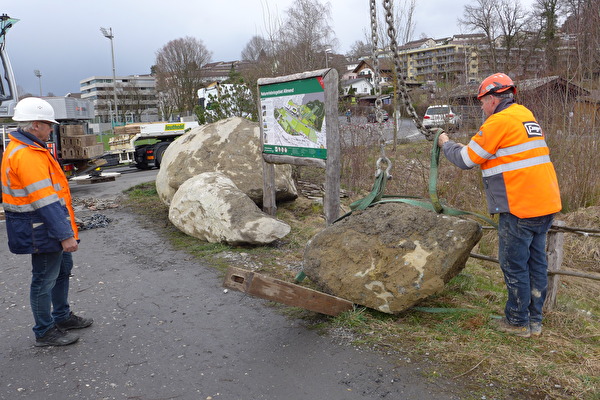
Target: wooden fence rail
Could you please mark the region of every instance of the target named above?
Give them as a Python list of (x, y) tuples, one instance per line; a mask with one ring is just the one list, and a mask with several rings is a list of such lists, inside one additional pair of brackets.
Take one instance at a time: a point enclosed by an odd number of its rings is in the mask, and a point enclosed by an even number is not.
[[(547, 294), (544, 306), (544, 311), (552, 310), (556, 305), (558, 289), (560, 285), (560, 277), (561, 275), (578, 277), (600, 281), (600, 274), (588, 273), (561, 268), (564, 255), (564, 234), (569, 233), (576, 234), (588, 237), (600, 237), (600, 230), (594, 229), (584, 228), (566, 227), (564, 221), (555, 221), (548, 233), (547, 243), (548, 271), (549, 276)], [(471, 253), (470, 257), (492, 262), (499, 263), (497, 258), (482, 255), (475, 253)], [(491, 227), (484, 227), (484, 229), (496, 229)]]

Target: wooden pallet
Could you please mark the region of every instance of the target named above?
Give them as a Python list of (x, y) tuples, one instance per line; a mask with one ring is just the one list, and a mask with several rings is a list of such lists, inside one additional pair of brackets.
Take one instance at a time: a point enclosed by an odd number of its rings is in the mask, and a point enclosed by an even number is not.
[(249, 271), (233, 267), (229, 267), (223, 283), (224, 287), (261, 298), (282, 303), (290, 306), (299, 307), (312, 311), (332, 316), (336, 316), (343, 312), (352, 310), (354, 306), (350, 301), (307, 288)]

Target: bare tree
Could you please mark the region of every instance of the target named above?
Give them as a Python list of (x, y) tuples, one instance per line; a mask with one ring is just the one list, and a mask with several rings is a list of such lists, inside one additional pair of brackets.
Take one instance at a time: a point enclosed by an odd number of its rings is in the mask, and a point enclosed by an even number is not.
[(569, 35), (575, 47), (576, 58), (574, 65), (571, 69), (571, 75), (583, 80), (591, 80), (600, 78), (600, 15), (598, 11), (600, 8), (600, 0), (566, 0), (566, 4), (565, 8), (568, 15), (563, 26), (563, 31)]
[(134, 76), (129, 79), (120, 86), (119, 105), (119, 111), (125, 115), (131, 115), (134, 122), (141, 121), (143, 113), (152, 111), (157, 112), (157, 109), (150, 110), (149, 105), (153, 104), (153, 100), (156, 96), (155, 91), (143, 90), (141, 88), (136, 77)]
[(351, 45), (350, 49), (346, 55), (350, 59), (357, 60), (361, 57), (368, 56), (371, 54), (371, 45), (361, 40), (357, 40)]
[(517, 78), (526, 77), (533, 72), (538, 73), (543, 62), (539, 51), (543, 34), (540, 21), (534, 18), (535, 14), (523, 8), (519, 0), (477, 0), (475, 5), (467, 5), (464, 10), (463, 18), (459, 19), (459, 23), (470, 31), (481, 33), (485, 36), (485, 44), (478, 49), (480, 60), (480, 70), (484, 73), (491, 73), (501, 70)]
[(253, 37), (246, 45), (242, 53), (242, 59), (253, 62), (252, 68), (246, 68), (240, 72), (244, 84), (250, 88), (255, 104), (259, 102), (255, 88), (257, 80), (262, 77), (269, 77), (289, 74), (323, 68), (326, 66), (326, 50), (335, 48), (337, 41), (330, 25), (331, 13), (329, 5), (325, 5), (319, 0), (297, 0), (286, 12), (283, 21), (270, 10), (267, 2), (262, 3), (264, 24), (264, 35)]
[(326, 49), (334, 49), (337, 45), (337, 40), (330, 24), (331, 18), (331, 11), (329, 3), (324, 4), (317, 0), (297, 0), (286, 12), (286, 18), (279, 31), (279, 39), (276, 53), (279, 63), (279, 72), (286, 74), (316, 69), (325, 67), (326, 61)]
[(548, 73), (553, 74), (557, 73), (558, 67), (558, 49), (559, 45), (558, 28), (558, 19), (560, 6), (561, 2), (558, 0), (536, 0), (534, 4), (535, 15), (538, 16), (540, 21), (540, 30), (544, 47), (547, 64), (547, 69)]
[(196, 92), (202, 85), (201, 68), (211, 60), (211, 52), (207, 50), (202, 41), (191, 37), (186, 37), (170, 41), (156, 53), (156, 63), (154, 67), (157, 83), (157, 90), (166, 94), (164, 102), (171, 102), (177, 112), (186, 113), (192, 113), (196, 104)]
[(241, 56), (242, 60), (249, 61), (258, 61), (262, 58), (264, 59), (270, 51), (271, 47), (267, 40), (261, 36), (253, 36), (241, 52)]
[(466, 5), (463, 13), (463, 17), (459, 19), (459, 23), (469, 30), (483, 33), (486, 38), (486, 45), (488, 52), (488, 56), (483, 59), (487, 62), (487, 69), (496, 71), (498, 68), (498, 63), (495, 43), (495, 39), (498, 34), (497, 13), (495, 6), (495, 0), (476, 0), (476, 5)]
[(524, 41), (527, 35), (524, 31), (528, 18), (519, 1), (520, 0), (501, 0), (495, 3), (495, 8), (497, 13), (500, 37), (502, 63), (498, 63), (503, 65), (503, 70), (512, 76), (516, 76), (521, 62)]
[[(396, 3), (392, 1), (391, 6), (391, 12), (394, 24), (396, 35), (395, 39), (398, 44), (402, 45), (412, 40), (414, 33), (416, 23), (414, 19), (414, 15), (416, 7), (416, 0), (400, 0)], [(381, 47), (384, 48), (388, 47), (390, 42), (387, 18), (390, 17), (386, 15), (385, 10), (381, 9), (378, 13), (378, 33), (379, 37), (378, 41)]]

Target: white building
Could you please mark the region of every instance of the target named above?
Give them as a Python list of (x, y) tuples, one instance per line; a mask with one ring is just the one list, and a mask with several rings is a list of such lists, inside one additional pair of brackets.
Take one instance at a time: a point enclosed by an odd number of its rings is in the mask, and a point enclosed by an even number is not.
[[(111, 130), (113, 124), (118, 125), (136, 122), (153, 122), (159, 120), (159, 100), (156, 90), (155, 78), (151, 75), (116, 76), (116, 87), (117, 107), (115, 107), (114, 95), (115, 89), (112, 76), (93, 76), (80, 81), (81, 98), (93, 102), (95, 113), (95, 119), (91, 124), (91, 128), (97, 133)], [(119, 115), (114, 115), (116, 110)]]
[[(341, 86), (343, 90), (344, 95), (350, 94), (361, 95), (370, 95), (374, 87), (368, 78), (364, 77), (357, 77), (359, 78), (342, 81)], [(351, 89), (354, 93), (349, 93)]]

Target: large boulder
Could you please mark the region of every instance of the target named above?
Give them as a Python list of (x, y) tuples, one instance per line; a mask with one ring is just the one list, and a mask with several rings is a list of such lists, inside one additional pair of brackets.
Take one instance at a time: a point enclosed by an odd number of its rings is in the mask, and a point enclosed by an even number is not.
[(189, 179), (181, 185), (172, 200), (169, 210), (169, 219), (178, 229), (191, 236), (213, 243), (223, 242), (234, 245), (250, 244), (255, 245), (268, 244), (287, 235), (290, 231), (290, 226), (262, 212), (252, 200), (236, 187), (232, 180), (218, 172), (211, 172), (201, 174)]
[(354, 213), (317, 234), (306, 247), (304, 257), (304, 273), (325, 292), (386, 313), (398, 313), (441, 291), (446, 283), (463, 269), (471, 251), (482, 236), (481, 226), (474, 221), (438, 214), (418, 207), (400, 203), (386, 203), (371, 207), (363, 211)]
[[(236, 117), (197, 127), (180, 137), (171, 144), (164, 153), (160, 169), (156, 178), (156, 188), (161, 200), (168, 206), (180, 186), (191, 177), (206, 172), (221, 172), (231, 178), (238, 188), (247, 195), (257, 204), (262, 204), (263, 196), (263, 181), (262, 154), (259, 125), (243, 118)], [(275, 165), (275, 171), (276, 201), (294, 200), (298, 195), (292, 177), (290, 165)]]

